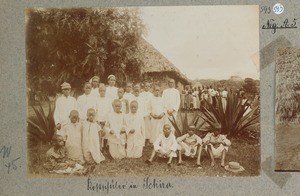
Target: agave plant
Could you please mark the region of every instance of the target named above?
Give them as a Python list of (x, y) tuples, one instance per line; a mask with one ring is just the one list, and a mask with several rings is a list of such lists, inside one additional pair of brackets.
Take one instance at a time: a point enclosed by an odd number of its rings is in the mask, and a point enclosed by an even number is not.
[(169, 117), (169, 120), (175, 129), (175, 136), (178, 137), (179, 137), (187, 133), (190, 125), (191, 126), (192, 125), (196, 127), (196, 131), (197, 129), (199, 131), (201, 128), (206, 122), (204, 121), (201, 123), (199, 123), (200, 116), (199, 115), (195, 115), (194, 120), (193, 118), (192, 124), (189, 125), (187, 114), (186, 110), (183, 115), (181, 112), (180, 115), (180, 121), (176, 120), (174, 116), (172, 115), (170, 119)]
[(243, 131), (252, 127), (259, 125), (259, 116), (257, 113), (259, 106), (254, 107), (250, 112), (246, 113), (246, 112), (250, 106), (244, 106), (240, 100), (238, 95), (234, 93), (229, 93), (227, 97), (227, 103), (224, 111), (221, 97), (217, 97), (217, 103), (215, 107), (207, 101), (206, 107), (202, 105), (201, 111), (203, 115), (199, 116), (213, 128), (217, 125), (221, 125), (221, 133), (230, 136), (236, 136)]
[(37, 106), (32, 106), (33, 110), (34, 110), (35, 116), (33, 116), (27, 117), (27, 127), (28, 139), (29, 145), (34, 145), (38, 143), (39, 142), (49, 142), (54, 134), (55, 126), (53, 115), (54, 113), (54, 107), (50, 105), (52, 103), (48, 102), (49, 111), (47, 116), (46, 114), (40, 102), (39, 102)]

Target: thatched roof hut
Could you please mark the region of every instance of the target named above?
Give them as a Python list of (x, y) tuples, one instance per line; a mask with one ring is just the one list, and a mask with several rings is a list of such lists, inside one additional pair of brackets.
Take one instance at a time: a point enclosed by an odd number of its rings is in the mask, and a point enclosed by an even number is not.
[(178, 87), (190, 84), (191, 83), (189, 79), (172, 63), (155, 48), (148, 42), (144, 39), (141, 39), (140, 41), (138, 57), (142, 61), (144, 65), (141, 68), (142, 75), (144, 79), (149, 80), (160, 80), (160, 81), (168, 78), (172, 78), (175, 79), (176, 83), (177, 83)]

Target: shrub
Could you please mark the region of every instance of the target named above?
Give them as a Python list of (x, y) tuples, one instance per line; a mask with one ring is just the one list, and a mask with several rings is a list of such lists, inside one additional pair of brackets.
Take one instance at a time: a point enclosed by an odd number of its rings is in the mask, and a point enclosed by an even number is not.
[(48, 104), (49, 111), (47, 116), (40, 102), (39, 101), (37, 106), (30, 106), (34, 109), (35, 116), (28, 116), (27, 119), (27, 123), (28, 145), (31, 146), (37, 145), (40, 142), (48, 143), (51, 140), (55, 130), (55, 125), (53, 116), (54, 112), (54, 108), (51, 104), (49, 101)]
[(230, 136), (236, 136), (245, 130), (255, 126), (259, 125), (259, 114), (256, 113), (259, 109), (259, 106), (255, 106), (249, 113), (245, 113), (250, 106), (244, 106), (239, 98), (237, 94), (230, 92), (227, 97), (227, 102), (225, 111), (224, 111), (222, 102), (221, 97), (216, 97), (217, 101), (216, 107), (206, 101), (206, 106), (201, 106), (201, 113), (204, 114), (199, 116), (213, 128), (217, 125), (221, 125), (221, 133)]

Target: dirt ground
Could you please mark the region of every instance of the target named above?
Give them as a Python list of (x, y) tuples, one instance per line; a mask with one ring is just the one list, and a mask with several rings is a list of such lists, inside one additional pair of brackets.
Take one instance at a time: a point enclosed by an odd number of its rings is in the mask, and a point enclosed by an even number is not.
[(299, 143), (300, 134), (299, 129), (300, 131), (300, 124), (298, 125), (293, 126), (281, 125), (277, 126), (276, 135), (276, 153), (275, 151), (276, 162), (275, 169), (278, 170), (300, 170), (300, 141)]

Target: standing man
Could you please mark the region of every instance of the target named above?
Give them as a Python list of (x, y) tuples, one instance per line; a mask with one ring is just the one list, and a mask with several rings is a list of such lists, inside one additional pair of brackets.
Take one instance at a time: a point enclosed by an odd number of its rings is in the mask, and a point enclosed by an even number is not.
[(114, 85), (116, 85), (116, 77), (113, 75), (109, 75), (107, 79), (108, 79), (108, 85), (106, 89), (106, 94), (105, 96), (109, 98), (111, 100), (111, 104), (115, 99), (118, 99), (118, 88)]
[[(175, 120), (180, 106), (180, 94), (178, 90), (176, 89), (175, 88), (175, 80), (173, 79), (169, 79), (168, 84), (169, 88), (165, 89), (163, 92), (162, 96), (164, 104), (165, 113), (167, 118), (173, 118), (170, 116), (174, 116)], [(168, 119), (166, 119), (166, 123), (170, 125), (173, 132), (175, 130), (174, 128)]]
[[(153, 96), (153, 95), (150, 91), (151, 84), (148, 82), (146, 82), (144, 88), (145, 91), (140, 93), (140, 96), (143, 98), (144, 102), (145, 105), (141, 107), (145, 107), (144, 108), (145, 113), (144, 117), (145, 131), (145, 139), (148, 140), (150, 139), (151, 124), (150, 117), (151, 110), (150, 107), (150, 101)], [(138, 106), (140, 107), (142, 106)]]
[(75, 98), (71, 96), (70, 97), (71, 85), (68, 83), (64, 82), (61, 86), (63, 96), (57, 98), (55, 105), (54, 115), (54, 119), (57, 130), (60, 130), (62, 126), (68, 123), (69, 121), (69, 116), (71, 111), (73, 110), (77, 110), (77, 102)]
[(92, 77), (90, 81), (92, 86), (91, 92), (91, 96), (98, 97), (99, 95), (99, 90), (100, 78), (97, 76), (93, 76), (95, 77)]

